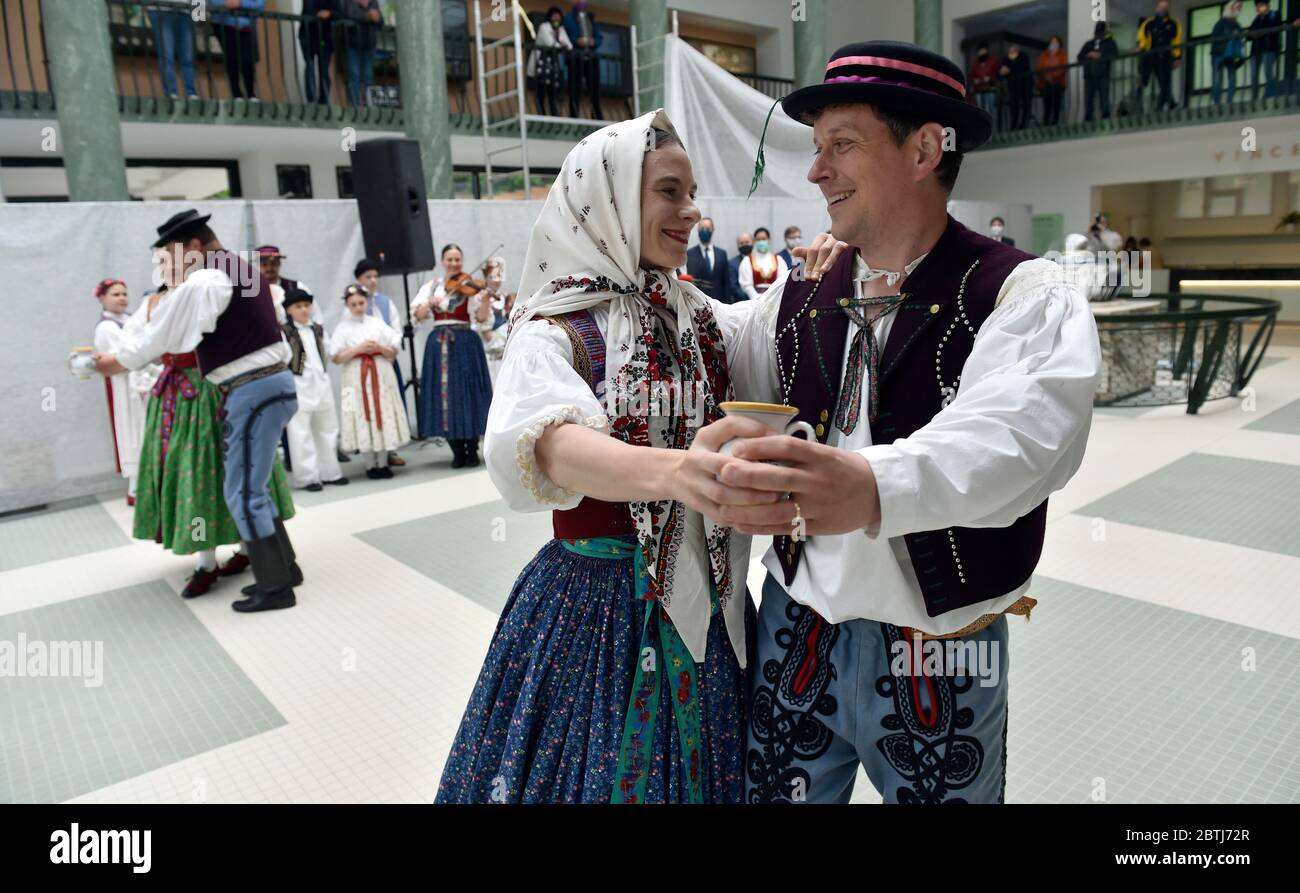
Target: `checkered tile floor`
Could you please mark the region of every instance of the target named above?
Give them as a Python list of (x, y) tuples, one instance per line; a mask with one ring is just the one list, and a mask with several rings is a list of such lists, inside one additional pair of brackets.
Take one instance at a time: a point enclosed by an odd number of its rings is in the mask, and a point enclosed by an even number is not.
[[(303, 495), (291, 529), (307, 577), (294, 610), (245, 617), (228, 609), (242, 580), (225, 580), (210, 595), (187, 603), (177, 597), (190, 563), (130, 537), (130, 514), (119, 493), (0, 521), (0, 642), (98, 643), (98, 648), (49, 654), (78, 670), (60, 678), (0, 678), (0, 802), (429, 802), (510, 582), (547, 536), (548, 518), (510, 514), (482, 470), (451, 471), (435, 446), (403, 450), (411, 464), (394, 479)], [(1092, 802), (1100, 785), (1111, 802), (1296, 802), (1300, 796), (1300, 545), (1295, 508), (1300, 496), (1300, 338), (1279, 337), (1254, 381), (1254, 405), (1217, 400), (1193, 418), (1176, 407), (1096, 414), (1087, 460), (1068, 488), (1052, 497), (1046, 549), (1032, 593), (1041, 601), (1032, 622), (1012, 621), (1008, 798), (1012, 802)], [(880, 799), (860, 774), (854, 801)], [(756, 553), (749, 580), (754, 593), (762, 576)]]

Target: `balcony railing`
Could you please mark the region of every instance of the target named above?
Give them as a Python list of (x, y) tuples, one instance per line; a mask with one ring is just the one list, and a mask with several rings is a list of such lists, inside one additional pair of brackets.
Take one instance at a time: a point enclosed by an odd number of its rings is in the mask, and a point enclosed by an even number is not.
[(733, 73), (738, 79), (774, 100), (781, 98), (794, 90), (794, 79), (769, 77), (751, 73)]
[(1217, 60), (1225, 41), (1209, 37), (1188, 40), (1176, 50), (1131, 51), (1111, 58), (1033, 70), (1027, 75), (1002, 75), (990, 91), (974, 91), (972, 98), (995, 116), (995, 134), (986, 149), (1130, 130), (1202, 123), (1223, 119), (1286, 113), (1300, 110), (1295, 78), (1298, 28), (1294, 25), (1238, 34), (1249, 53), (1251, 37), (1277, 36), (1283, 47), (1270, 61), (1274, 77), (1270, 80), (1263, 56), (1257, 62), (1248, 55), (1231, 71)]

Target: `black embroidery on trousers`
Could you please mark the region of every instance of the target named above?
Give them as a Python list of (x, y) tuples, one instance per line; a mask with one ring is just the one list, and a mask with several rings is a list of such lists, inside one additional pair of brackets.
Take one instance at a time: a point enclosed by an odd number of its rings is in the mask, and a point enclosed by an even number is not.
[(799, 760), (813, 760), (825, 753), (832, 743), (832, 733), (817, 716), (830, 716), (837, 711), (837, 701), (827, 690), (837, 674), (829, 659), (839, 629), (819, 616), (816, 612), (791, 600), (784, 611), (791, 625), (777, 629), (773, 640), (784, 651), (782, 658), (765, 661), (761, 669), (764, 684), (757, 685), (750, 708), (750, 728), (753, 742), (759, 746), (748, 749), (746, 771), (749, 784), (748, 800), (753, 803), (788, 802), (800, 799), (799, 791), (807, 792), (811, 779), (808, 772), (794, 764)]
[[(877, 747), (889, 764), (907, 783), (896, 790), (898, 803), (961, 803), (967, 801), (949, 794), (969, 786), (979, 775), (984, 765), (984, 750), (978, 738), (960, 733), (972, 726), (975, 717), (971, 707), (957, 707), (957, 696), (971, 690), (976, 678), (968, 673), (920, 674), (910, 667), (905, 675), (883, 675), (875, 681), (877, 695), (892, 700), (895, 712), (881, 719), (882, 726), (890, 732), (877, 741)], [(899, 627), (882, 623), (881, 628), (887, 654), (894, 655), (901, 648), (911, 661), (915, 643)], [(927, 688), (931, 696), (928, 708), (921, 704), (919, 691)]]

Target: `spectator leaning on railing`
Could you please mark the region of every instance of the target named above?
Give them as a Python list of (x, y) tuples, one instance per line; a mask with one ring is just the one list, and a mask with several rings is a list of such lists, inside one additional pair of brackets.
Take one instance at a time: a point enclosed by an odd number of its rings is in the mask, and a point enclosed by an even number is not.
[(589, 83), (592, 117), (597, 120), (603, 120), (600, 99), (600, 67), (598, 53), (603, 35), (596, 26), (594, 14), (588, 9), (586, 0), (575, 0), (573, 7), (563, 18), (563, 24), (574, 47), (569, 57), (570, 103), (570, 117), (578, 117), (578, 104), (582, 82), (585, 78)]
[(1093, 38), (1085, 42), (1079, 51), (1077, 58), (1082, 67), (1085, 92), (1085, 121), (1093, 121), (1094, 109), (1099, 99), (1102, 120), (1110, 118), (1110, 99), (1109, 86), (1112, 61), (1118, 56), (1118, 48), (1105, 20), (1095, 23)]
[(999, 69), (999, 73), (1005, 85), (1009, 101), (1009, 129), (1014, 130), (1022, 129), (1027, 125), (1033, 96), (1033, 82), (1028, 55), (1022, 52), (1018, 44), (1013, 42), (1008, 45), (1007, 55)]
[(1271, 4), (1266, 0), (1259, 0), (1255, 5), (1256, 15), (1249, 26), (1248, 38), (1250, 42), (1251, 76), (1251, 99), (1257, 98), (1261, 82), (1260, 73), (1262, 68), (1264, 76), (1264, 94), (1266, 98), (1275, 95), (1279, 56), (1282, 46), (1282, 35), (1280, 31), (1269, 33), (1255, 33), (1269, 29), (1277, 28), (1282, 24), (1279, 13), (1271, 9)]
[(304, 59), (304, 93), (307, 103), (330, 104), (331, 80), (331, 62), (334, 50), (333, 36), (334, 22), (341, 14), (341, 0), (303, 0), (302, 19), (298, 33), (299, 40)]
[(1172, 96), (1172, 71), (1181, 64), (1182, 26), (1176, 17), (1170, 15), (1168, 0), (1157, 0), (1152, 16), (1143, 20), (1138, 29), (1137, 42), (1141, 55), (1139, 62), (1140, 82), (1136, 97), (1140, 100), (1154, 74), (1159, 88), (1159, 95), (1156, 106), (1157, 110), (1167, 107), (1175, 108), (1177, 104)]
[(147, 8), (152, 30), (155, 47), (158, 54), (163, 92), (168, 97), (177, 98), (176, 68), (178, 60), (187, 98), (198, 99), (195, 75), (194, 28), (188, 10), (182, 7), (158, 5)]
[(558, 91), (563, 82), (562, 57), (573, 50), (573, 45), (563, 25), (563, 12), (557, 7), (552, 6), (547, 11), (546, 18), (538, 25), (534, 47), (528, 58), (526, 74), (534, 80), (537, 98), (538, 114), (560, 117), (560, 110), (557, 97)]
[[(265, 8), (265, 0), (209, 0), (208, 7), (225, 11), (211, 14), (211, 22), (214, 33), (221, 47), (232, 98), (237, 99), (245, 98), (251, 102), (258, 102), (255, 92), (255, 69), (258, 58), (258, 48), (254, 16), (247, 13), (259, 13)], [(242, 92), (240, 84), (241, 77), (243, 85)]]
[(997, 81), (1000, 64), (999, 60), (991, 54), (987, 43), (981, 43), (977, 48), (976, 58), (970, 69), (969, 80), (978, 106), (990, 115), (996, 124), (998, 118), (996, 105), (997, 91)]
[(377, 0), (343, 0), (343, 17), (347, 22), (344, 33), (344, 40), (347, 52), (348, 97), (351, 104), (357, 108), (368, 104), (367, 89), (374, 84), (374, 61), (377, 29), (383, 25), (382, 11)]
[(1035, 66), (1039, 91), (1043, 98), (1044, 115), (1043, 126), (1051, 126), (1059, 123), (1062, 98), (1066, 89), (1068, 57), (1062, 45), (1062, 38), (1055, 34), (1050, 37), (1047, 49), (1041, 54)]
[(1228, 104), (1232, 104), (1235, 95), (1237, 70), (1245, 61), (1245, 51), (1241, 28), (1237, 20), (1242, 8), (1241, 0), (1232, 0), (1224, 5), (1222, 16), (1212, 29), (1210, 52), (1213, 72), (1211, 96), (1213, 105), (1220, 105), (1222, 81), (1226, 78), (1228, 85)]

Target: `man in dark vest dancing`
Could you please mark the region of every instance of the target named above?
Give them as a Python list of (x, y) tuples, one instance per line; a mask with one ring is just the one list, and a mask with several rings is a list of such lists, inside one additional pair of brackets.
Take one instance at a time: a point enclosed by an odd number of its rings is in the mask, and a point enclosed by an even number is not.
[(744, 533), (773, 535), (761, 605), (746, 768), (749, 801), (848, 802), (859, 764), (886, 802), (1002, 802), (1005, 794), (1008, 614), (1027, 616), (1034, 603), (1028, 588), (1043, 546), (1048, 495), (1066, 484), (1082, 461), (1101, 364), (1096, 328), (1084, 294), (1053, 264), (966, 229), (945, 211), (964, 154), (989, 139), (990, 116), (967, 101), (964, 73), (948, 59), (910, 44), (876, 41), (846, 46), (831, 56), (823, 83), (795, 91), (782, 101), (787, 114), (810, 126), (815, 157), (808, 175), (827, 200), (833, 238), (849, 244), (838, 260), (781, 281), (775, 359), (780, 398), (816, 429), (817, 443), (783, 435), (742, 441), (721, 475), (722, 484), (788, 493), (788, 499), (764, 506), (726, 505), (721, 520)]
[(268, 491), (278, 441), (297, 408), (296, 386), (287, 365), (291, 353), (279, 328), (269, 284), (257, 270), (223, 247), (207, 224), (208, 218), (191, 209), (175, 215), (158, 229), (159, 237), (153, 248), (163, 251), (163, 268), (172, 293), (155, 311), (148, 324), (118, 356), (128, 368), (166, 352), (175, 353), (196, 352), (200, 371), (223, 392), (223, 442), (224, 498), (239, 531), (256, 580), (232, 606), (236, 611), (249, 612), (291, 607), (296, 603), (293, 587), (302, 582), (293, 547)]

